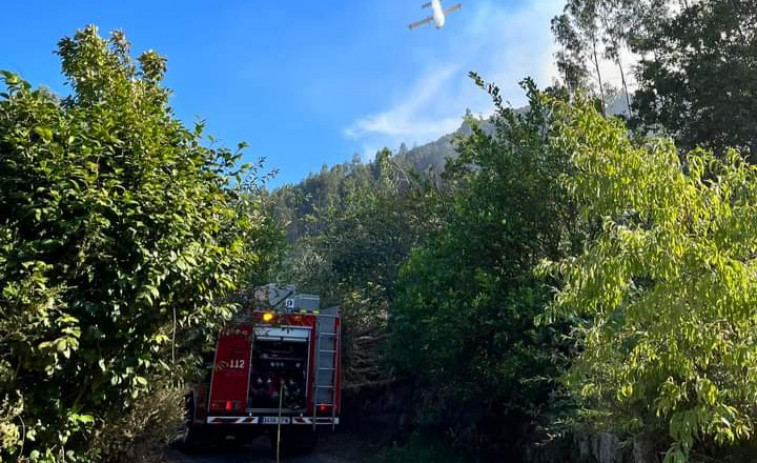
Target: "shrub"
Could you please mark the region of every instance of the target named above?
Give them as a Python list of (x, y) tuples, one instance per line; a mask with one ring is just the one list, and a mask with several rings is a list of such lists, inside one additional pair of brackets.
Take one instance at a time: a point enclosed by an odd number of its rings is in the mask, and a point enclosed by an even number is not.
[(202, 122), (189, 129), (174, 117), (168, 103), (169, 91), (161, 86), (167, 61), (151, 50), (132, 60), (126, 38), (118, 31), (105, 41), (92, 26), (60, 41), (57, 49), (72, 94), (60, 99), (42, 88), (35, 89), (13, 73), (1, 72), (7, 88), (0, 98), (0, 397), (5, 399), (0, 421), (3, 439), (1, 456), (36, 461), (77, 461), (97, 457), (93, 437), (121, 415), (129, 416), (155, 375), (177, 370), (175, 348), (188, 328), (215, 325), (233, 312), (233, 305), (217, 302), (265, 258), (268, 234), (251, 166), (236, 167), (242, 151), (202, 146)]
[(166, 383), (159, 383), (146, 394), (140, 395), (126, 415), (119, 415), (104, 423), (95, 438), (94, 447), (100, 450), (102, 459), (110, 463), (152, 463), (160, 460), (164, 449), (181, 434), (183, 422), (183, 410), (185, 388)]
[(755, 251), (757, 247), (757, 169), (732, 150), (721, 158), (700, 150), (685, 155), (683, 163), (672, 141), (664, 139), (634, 143), (622, 122), (605, 119), (586, 103), (575, 106), (555, 104), (558, 121), (553, 138), (556, 148), (569, 153), (577, 173), (564, 179), (584, 215), (601, 218), (602, 229), (579, 257), (544, 265), (565, 280), (550, 315), (577, 321), (575, 333), (582, 348), (566, 379), (594, 423), (601, 426), (635, 432), (668, 434), (671, 444), (665, 462), (684, 462), (696, 446), (730, 445), (748, 442), (754, 434), (757, 390), (757, 356), (754, 302), (757, 298)]
[(551, 148), (544, 130), (552, 123), (544, 95), (530, 80), (525, 82), (531, 104), (527, 110), (519, 113), (502, 105), (495, 86), (488, 86), (497, 107), (488, 134), (471, 119), (472, 135), (458, 143), (459, 159), (448, 162), (446, 176), (455, 188), (450, 198), (445, 226), (431, 236), (426, 244), (415, 249), (402, 269), (391, 314), (389, 357), (397, 372), (415, 378), (422, 389), (421, 423), (435, 428), (452, 428), (455, 443), (470, 449), (518, 454), (518, 448), (534, 424), (544, 422), (552, 404), (555, 383), (567, 361), (564, 327), (536, 327), (534, 317), (542, 313), (551, 297), (545, 280), (534, 277), (533, 271), (541, 258), (559, 256), (570, 254), (581, 230), (566, 191), (560, 186), (560, 178), (569, 171), (569, 157)]

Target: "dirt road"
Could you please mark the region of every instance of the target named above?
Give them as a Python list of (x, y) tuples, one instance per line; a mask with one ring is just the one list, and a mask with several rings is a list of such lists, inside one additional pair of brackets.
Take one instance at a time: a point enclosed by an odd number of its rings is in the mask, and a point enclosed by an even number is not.
[[(370, 463), (375, 460), (374, 456), (379, 448), (356, 436), (339, 433), (332, 434), (328, 433), (321, 436), (315, 450), (310, 454), (283, 459), (281, 460), (288, 463)], [(267, 439), (261, 438), (248, 447), (204, 452), (200, 454), (186, 454), (175, 448), (166, 449), (166, 463), (275, 463), (275, 456)]]

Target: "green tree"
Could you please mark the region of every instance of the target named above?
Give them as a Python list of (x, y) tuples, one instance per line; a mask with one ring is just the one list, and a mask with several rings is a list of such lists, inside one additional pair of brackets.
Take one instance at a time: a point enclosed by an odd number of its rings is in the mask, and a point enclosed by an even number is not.
[(568, 384), (582, 400), (588, 419), (597, 427), (670, 436), (666, 462), (685, 462), (695, 447), (729, 444), (749, 439), (754, 434), (757, 358), (754, 304), (757, 293), (754, 251), (757, 247), (757, 171), (732, 150), (720, 159), (702, 150), (689, 153), (681, 163), (677, 148), (667, 138), (633, 143), (623, 122), (605, 119), (585, 103), (574, 107), (556, 102), (557, 121), (552, 138), (555, 149), (570, 153), (575, 173), (565, 181), (585, 216), (601, 218), (603, 229), (579, 257), (543, 266), (564, 280), (550, 316), (565, 317), (576, 325), (575, 333), (581, 349), (567, 376)]
[[(388, 149), (378, 152), (375, 161), (366, 165), (352, 165), (349, 171), (331, 170), (329, 174), (335, 177), (339, 187), (323, 201), (327, 207), (314, 209), (317, 233), (302, 237), (293, 243), (278, 275), (278, 279), (297, 283), (302, 288), (319, 294), (325, 303), (341, 305), (344, 318), (346, 341), (347, 380), (350, 384), (361, 383), (380, 377), (377, 349), (372, 345), (371, 352), (358, 352), (362, 349), (352, 345), (353, 338), (370, 333), (381, 339), (386, 329), (387, 315), (391, 308), (400, 267), (407, 259), (412, 248), (423, 241), (428, 232), (438, 226), (435, 203), (437, 187), (432, 179), (422, 177), (405, 167)], [(290, 194), (284, 190), (278, 194)], [(364, 362), (356, 356), (365, 357)]]
[(634, 29), (630, 41), (633, 49), (642, 56), (638, 71), (639, 87), (634, 97), (639, 120), (645, 128), (664, 132), (672, 136), (681, 149), (690, 150), (702, 146), (722, 154), (731, 146), (753, 156), (757, 149), (757, 82), (753, 77), (757, 71), (757, 28), (753, 27), (757, 20), (757, 0), (705, 0), (685, 3), (679, 8), (652, 8), (658, 14), (645, 17), (644, 26)]
[[(757, 3), (753, 0), (709, 0), (682, 2), (667, 0), (567, 0), (564, 14), (553, 18), (552, 29), (561, 47), (556, 55), (558, 67), (566, 84), (572, 89), (593, 89), (587, 78), (593, 74), (598, 83), (601, 99), (606, 102), (599, 64), (604, 57), (618, 65), (627, 105), (635, 127), (671, 136), (683, 151), (705, 146), (722, 155), (728, 147), (737, 147), (747, 154), (757, 149), (757, 124), (754, 74), (757, 70), (757, 32), (752, 26), (757, 20)], [(641, 58), (636, 67), (637, 86), (632, 104), (630, 100), (622, 55), (623, 50), (630, 50)]]
[(525, 83), (531, 106), (522, 114), (503, 106), (498, 89), (473, 75), (479, 85), (486, 87), (496, 103), (492, 134), (485, 132), (471, 119), (472, 135), (458, 142), (459, 158), (447, 166), (448, 180), (453, 185), (444, 205), (448, 211), (442, 229), (432, 234), (427, 243), (415, 249), (402, 271), (390, 317), (390, 358), (398, 373), (416, 379), (423, 397), (421, 423), (452, 433), (457, 443), (472, 448), (515, 452), (530, 426), (543, 419), (555, 387), (554, 382), (566, 360), (559, 327), (535, 327), (534, 317), (542, 312), (551, 297), (542, 280), (532, 274), (541, 258), (568, 255), (579, 242), (577, 218), (559, 179), (569, 171), (569, 158), (551, 148), (545, 131), (552, 121), (542, 95), (528, 79)]
[[(591, 91), (597, 95), (601, 110), (605, 112), (608, 105), (613, 102), (614, 87), (603, 78), (600, 66), (606, 58), (612, 60), (618, 67), (629, 110), (628, 89), (621, 55), (626, 22), (626, 16), (621, 13), (626, 2), (614, 0), (568, 0), (562, 14), (553, 18), (551, 24), (552, 31), (561, 47), (555, 54), (556, 63), (566, 85), (574, 94), (579, 91)], [(593, 77), (593, 83), (588, 77)]]
[(151, 50), (132, 61), (124, 34), (116, 31), (107, 41), (91, 26), (59, 41), (58, 53), (72, 93), (62, 99), (29, 84), (10, 72), (1, 72), (7, 89), (0, 97), (0, 353), (0, 426), (3, 458), (37, 461), (76, 461), (96, 457), (97, 449), (90, 448), (91, 438), (105, 420), (127, 413), (134, 400), (148, 391), (155, 373), (178, 367), (172, 339), (178, 342), (188, 327), (211, 326), (232, 314), (233, 306), (218, 302), (264, 260), (268, 240), (262, 230), (266, 225), (254, 182), (254, 170), (236, 166), (242, 152), (202, 146), (202, 123), (189, 130), (174, 117), (168, 103), (169, 91), (161, 86), (167, 61)]

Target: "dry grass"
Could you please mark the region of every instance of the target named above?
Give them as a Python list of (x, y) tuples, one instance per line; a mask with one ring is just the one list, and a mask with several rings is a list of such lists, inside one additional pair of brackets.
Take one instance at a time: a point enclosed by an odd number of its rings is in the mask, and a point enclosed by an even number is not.
[(145, 395), (138, 400), (128, 414), (105, 424), (96, 437), (95, 447), (101, 449), (102, 461), (108, 463), (153, 463), (164, 461), (163, 452), (172, 441), (176, 439), (181, 431), (183, 415), (184, 388), (170, 385), (163, 385), (155, 388), (152, 393)]

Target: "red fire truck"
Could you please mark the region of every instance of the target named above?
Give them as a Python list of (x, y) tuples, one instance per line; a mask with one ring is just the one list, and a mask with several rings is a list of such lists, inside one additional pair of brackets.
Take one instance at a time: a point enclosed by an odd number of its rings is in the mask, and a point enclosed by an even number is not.
[(294, 294), (294, 288), (269, 285), (263, 294), (256, 292), (256, 299), (267, 299), (268, 308), (256, 309), (242, 315), (222, 329), (219, 334), (212, 365), (208, 365), (209, 378), (194, 385), (186, 396), (184, 446), (191, 450), (227, 441), (242, 443), (249, 442), (261, 434), (269, 434), (274, 442), (277, 436), (281, 435), (281, 445), (287, 449), (305, 451), (315, 444), (318, 426), (334, 427), (339, 423), (340, 393), (340, 367), (341, 327), (339, 311), (337, 307), (318, 311), (318, 296)]

